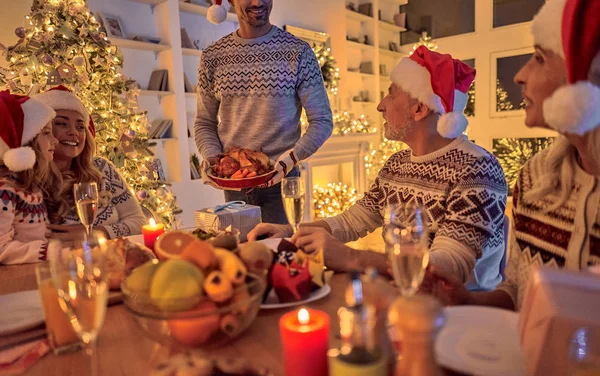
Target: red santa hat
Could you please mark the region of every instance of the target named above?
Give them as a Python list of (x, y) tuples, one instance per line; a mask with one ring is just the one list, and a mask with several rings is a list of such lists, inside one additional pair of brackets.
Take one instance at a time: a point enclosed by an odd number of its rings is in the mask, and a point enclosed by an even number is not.
[(207, 17), (208, 21), (214, 24), (219, 24), (225, 21), (227, 17), (227, 9), (222, 4), (222, 0), (212, 0), (215, 2), (209, 8), (207, 12)]
[(36, 160), (36, 156), (34, 150), (30, 147), (25, 145), (36, 137), (36, 136), (43, 128), (47, 124), (54, 118), (55, 114), (53, 109), (38, 100), (25, 96), (21, 96), (10, 94), (7, 90), (0, 92), (0, 159), (9, 170), (17, 172), (33, 168)]
[(543, 102), (543, 113), (544, 119), (549, 126), (561, 133), (583, 134), (595, 128), (600, 126), (600, 87), (588, 80), (593, 60), (600, 57), (600, 0), (548, 0), (540, 10), (534, 19), (532, 29), (535, 44), (547, 50), (553, 51), (565, 59), (567, 68), (568, 84), (560, 87), (548, 98)]
[(55, 110), (69, 110), (74, 111), (82, 115), (83, 119), (88, 119), (89, 123), (89, 130), (93, 137), (95, 137), (95, 128), (92, 119), (84, 105), (79, 98), (63, 85), (59, 85), (35, 96), (35, 98), (46, 104)]
[(402, 59), (391, 72), (390, 78), (392, 82), (425, 105), (441, 115), (437, 124), (438, 133), (445, 138), (455, 138), (462, 134), (466, 129), (468, 122), (463, 112), (466, 106), (468, 98), (467, 92), (476, 74), (475, 70), (459, 60), (453, 59), (451, 55), (434, 52), (421, 45), (410, 57)]

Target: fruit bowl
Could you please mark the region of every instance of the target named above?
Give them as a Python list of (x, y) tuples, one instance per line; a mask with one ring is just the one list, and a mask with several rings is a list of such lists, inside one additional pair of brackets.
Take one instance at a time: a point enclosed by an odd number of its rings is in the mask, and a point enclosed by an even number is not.
[[(138, 325), (150, 339), (170, 349), (180, 349), (194, 348), (207, 350), (223, 346), (244, 332), (254, 321), (259, 310), (262, 297), (265, 290), (265, 283), (261, 277), (248, 273), (244, 284), (237, 286), (234, 290), (234, 297), (226, 305), (217, 305), (206, 296), (198, 298), (194, 309), (181, 312), (170, 312), (159, 309), (156, 304), (156, 300), (151, 300), (147, 293), (134, 293), (128, 286), (128, 278), (124, 280), (121, 287), (124, 297), (124, 304)], [(170, 305), (181, 305), (181, 300), (173, 299), (169, 300), (165, 299), (158, 304), (163, 307)], [(187, 305), (190, 299), (185, 299)]]

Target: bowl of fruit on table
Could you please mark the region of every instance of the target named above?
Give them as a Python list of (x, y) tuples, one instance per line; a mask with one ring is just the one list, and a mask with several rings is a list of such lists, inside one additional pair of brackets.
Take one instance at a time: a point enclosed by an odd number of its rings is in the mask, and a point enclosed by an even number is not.
[(170, 348), (193, 348), (208, 349), (222, 346), (242, 334), (256, 318), (266, 286), (265, 277), (273, 256), (271, 250), (251, 247), (250, 252), (237, 242), (235, 236), (228, 242), (219, 243), (229, 248), (221, 248), (188, 232), (174, 231), (163, 234), (157, 241), (159, 260), (151, 260), (134, 270), (121, 284), (125, 306), (136, 322), (151, 339)]
[(217, 156), (214, 164), (208, 168), (207, 172), (208, 176), (220, 186), (224, 188), (231, 188), (238, 189), (255, 187), (268, 182), (274, 176), (276, 172), (273, 167), (273, 161), (269, 160), (268, 156), (262, 152), (238, 147), (234, 147)]

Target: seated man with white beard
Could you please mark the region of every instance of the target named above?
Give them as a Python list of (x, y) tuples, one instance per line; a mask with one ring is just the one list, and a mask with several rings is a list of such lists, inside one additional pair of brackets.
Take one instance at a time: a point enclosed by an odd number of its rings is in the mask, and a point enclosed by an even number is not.
[[(467, 100), (467, 91), (475, 76), (475, 70), (458, 60), (420, 46), (410, 58), (403, 58), (393, 70), (388, 94), (377, 107), (385, 119), (385, 135), (388, 139), (402, 141), (410, 147), (391, 156), (380, 171), (374, 184), (362, 199), (340, 215), (303, 225), (291, 240), (308, 253), (323, 249), (326, 266), (333, 270), (344, 271), (359, 267), (374, 267), (383, 274), (387, 272), (387, 256), (381, 253), (354, 250), (343, 244), (364, 236), (383, 225), (386, 206), (398, 203), (415, 203), (425, 208), (430, 232), (430, 263), (444, 269), (464, 282), (469, 290), (491, 290), (501, 281), (500, 266), (504, 251), (504, 215), (507, 193), (507, 188), (503, 170), (494, 156), (471, 142), (463, 134), (468, 123), (463, 113)], [(260, 236), (285, 237), (293, 235), (291, 226), (264, 223), (257, 226), (248, 236), (251, 241)]]

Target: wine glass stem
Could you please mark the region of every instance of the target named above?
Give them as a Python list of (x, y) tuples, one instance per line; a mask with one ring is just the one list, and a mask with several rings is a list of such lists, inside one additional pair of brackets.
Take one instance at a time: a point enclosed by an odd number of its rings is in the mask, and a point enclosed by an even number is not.
[(99, 372), (98, 371), (98, 363), (96, 347), (96, 340), (94, 339), (95, 340), (91, 340), (87, 343), (85, 343), (85, 350), (87, 355), (90, 359), (91, 376), (98, 376)]
[(89, 237), (91, 234), (93, 229), (93, 225), (88, 225), (87, 227), (86, 225), (87, 236)]

